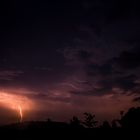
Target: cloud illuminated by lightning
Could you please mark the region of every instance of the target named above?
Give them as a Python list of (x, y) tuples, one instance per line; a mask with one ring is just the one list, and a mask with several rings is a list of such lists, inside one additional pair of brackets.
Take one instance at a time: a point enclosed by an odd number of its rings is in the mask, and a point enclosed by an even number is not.
[(20, 122), (22, 122), (23, 118), (23, 112), (27, 110), (31, 110), (33, 107), (33, 103), (30, 99), (26, 97), (21, 95), (17, 95), (4, 92), (0, 92), (0, 105), (5, 107), (8, 108), (12, 109), (13, 110), (18, 111), (20, 118)]

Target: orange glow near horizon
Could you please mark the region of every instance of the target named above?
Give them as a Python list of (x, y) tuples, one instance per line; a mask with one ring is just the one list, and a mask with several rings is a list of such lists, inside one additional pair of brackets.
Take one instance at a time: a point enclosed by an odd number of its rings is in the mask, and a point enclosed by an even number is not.
[(0, 92), (0, 105), (18, 112), (20, 118), (20, 122), (22, 122), (23, 118), (23, 113), (28, 110), (31, 110), (33, 107), (33, 102), (26, 97), (25, 96), (10, 94), (11, 93)]

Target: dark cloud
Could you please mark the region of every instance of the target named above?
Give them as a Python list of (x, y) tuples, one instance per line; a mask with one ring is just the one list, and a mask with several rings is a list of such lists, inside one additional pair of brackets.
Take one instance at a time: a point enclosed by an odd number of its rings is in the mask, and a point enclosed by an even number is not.
[(111, 75), (113, 71), (112, 65), (107, 63), (108, 64), (99, 65), (95, 64), (91, 64), (87, 65), (87, 73), (90, 77), (91, 76), (94, 75), (92, 76), (97, 75), (104, 76)]
[(89, 60), (92, 56), (92, 53), (82, 50), (80, 50), (77, 55), (78, 55), (79, 59), (81, 59), (81, 61), (85, 61)]
[(78, 91), (75, 90), (69, 92), (73, 95), (82, 96), (86, 96), (84, 97), (88, 96), (92, 96), (93, 97), (98, 96), (102, 96), (107, 95), (111, 93), (112, 89), (108, 87), (103, 87), (101, 88), (97, 88), (99, 89), (93, 88), (92, 90), (84, 89), (80, 91), (79, 89), (79, 91), (77, 90)]
[(104, 78), (104, 77), (100, 80), (99, 81), (99, 82), (101, 85), (102, 86), (110, 88), (116, 87), (120, 87), (118, 88), (128, 91), (126, 90), (132, 89), (137, 86), (139, 85), (136, 83), (135, 82), (136, 78), (137, 79), (135, 75), (122, 76), (112, 75), (112, 76)]
[(3, 81), (12, 81), (13, 80), (17, 77), (24, 73), (23, 71), (11, 70), (1, 70), (0, 73), (0, 80)]
[(137, 97), (133, 99), (133, 102), (140, 102), (140, 97)]
[(140, 58), (140, 49), (137, 48), (139, 47), (134, 47), (136, 48), (129, 51), (122, 52), (118, 58), (115, 59), (117, 60), (115, 60), (118, 65), (122, 68), (127, 69), (134, 69), (140, 67), (140, 62), (139, 64)]
[[(116, 57), (114, 57), (111, 55), (108, 54), (113, 53), (108, 49), (110, 48), (106, 48), (107, 53), (104, 52), (104, 48), (99, 51), (100, 55), (102, 55), (102, 58), (98, 59), (94, 58), (96, 56), (96, 52), (98, 54), (97, 48), (95, 51), (95, 47), (92, 48), (88, 48), (88, 50), (91, 50), (89, 56), (88, 54), (88, 59), (86, 59), (86, 61), (79, 59), (79, 56), (80, 48), (76, 49), (72, 49), (72, 54), (70, 50), (69, 49), (70, 55), (71, 53), (70, 58), (76, 61), (78, 65), (83, 65), (83, 71), (86, 72), (87, 79), (87, 83), (83, 84), (81, 84), (82, 90), (70, 90), (70, 93), (75, 95), (92, 96), (103, 96), (106, 94), (114, 93), (123, 94), (139, 94), (138, 90), (139, 84), (137, 81), (139, 80), (140, 76), (138, 73), (139, 69), (137, 69), (138, 67), (131, 69), (131, 68), (126, 71), (123, 67), (128, 64), (130, 63), (130, 65), (135, 65), (137, 63), (139, 66), (137, 59), (133, 59), (130, 61), (124, 60), (125, 65), (121, 67), (120, 66), (116, 61)], [(138, 48), (137, 47), (130, 49), (131, 47), (129, 49), (127, 48), (122, 49), (120, 48), (116, 56), (122, 56), (123, 53), (124, 55), (124, 49), (129, 50), (127, 51), (131, 54), (135, 53), (139, 54)], [(135, 57), (139, 57), (139, 55), (136, 56), (136, 54), (129, 58)], [(68, 58), (66, 57), (69, 61), (70, 60), (68, 56)], [(109, 57), (106, 57), (106, 55), (109, 55)], [(119, 61), (121, 63), (123, 63), (122, 61)], [(83, 48), (80, 49), (83, 51)], [(114, 90), (114, 89), (118, 89), (119, 90)], [(125, 54), (124, 57), (126, 57)], [(132, 70), (135, 69), (135, 71)], [(133, 63), (134, 60), (134, 64)]]
[[(123, 76), (119, 77), (119, 75), (117, 78), (117, 76), (113, 78), (113, 75), (111, 78), (107, 77), (106, 78), (104, 77), (98, 80), (95, 86), (94, 81), (94, 79), (92, 84), (92, 82), (88, 83), (88, 84), (90, 88), (90, 91), (89, 88), (84, 88), (81, 90), (74, 90), (69, 92), (76, 95), (91, 96), (102, 96), (110, 94), (110, 93), (114, 94), (118, 93), (116, 94), (139, 94), (138, 90), (136, 89), (139, 87), (139, 83), (137, 83), (135, 82), (137, 78), (137, 77), (133, 75), (128, 75), (130, 76)], [(97, 85), (99, 86), (96, 86)]]

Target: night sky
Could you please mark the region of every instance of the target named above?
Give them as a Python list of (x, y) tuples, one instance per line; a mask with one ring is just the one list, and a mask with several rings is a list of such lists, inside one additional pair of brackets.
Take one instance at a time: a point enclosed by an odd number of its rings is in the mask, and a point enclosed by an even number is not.
[(138, 106), (140, 102), (140, 10), (137, 0), (127, 0), (127, 2), (120, 0), (90, 0), (72, 1), (68, 0), (64, 2), (60, 1), (58, 2), (51, 0), (50, 2), (41, 0), (37, 1), (33, 0), (14, 0), (1, 2), (0, 7), (0, 123), (14, 122), (19, 118), (16, 110), (12, 105), (19, 105), (25, 110), (23, 113), (23, 120), (44, 120), (50, 117), (54, 120), (68, 121), (73, 115), (82, 116), (82, 113), (89, 112), (96, 114), (98, 120), (110, 120), (118, 117), (121, 110), (126, 110), (133, 106)]

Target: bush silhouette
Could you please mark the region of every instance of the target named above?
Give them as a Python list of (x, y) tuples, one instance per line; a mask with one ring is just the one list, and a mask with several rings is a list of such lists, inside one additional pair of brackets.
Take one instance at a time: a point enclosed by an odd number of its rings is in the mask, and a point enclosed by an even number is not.
[(81, 121), (77, 118), (79, 117), (73, 116), (72, 120), (70, 120), (70, 126), (72, 127), (74, 127), (79, 128), (84, 126), (81, 125)]
[(113, 120), (112, 123), (112, 128), (118, 128), (118, 120)]
[(140, 107), (136, 108), (133, 108), (129, 109), (129, 111), (123, 116), (119, 122), (123, 128), (140, 128)]
[(93, 115), (90, 113), (84, 113), (84, 115), (85, 119), (83, 123), (86, 128), (95, 128), (97, 125), (98, 121), (95, 120), (95, 115)]
[(111, 127), (108, 121), (104, 121), (101, 127), (99, 128), (110, 129)]

